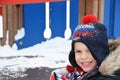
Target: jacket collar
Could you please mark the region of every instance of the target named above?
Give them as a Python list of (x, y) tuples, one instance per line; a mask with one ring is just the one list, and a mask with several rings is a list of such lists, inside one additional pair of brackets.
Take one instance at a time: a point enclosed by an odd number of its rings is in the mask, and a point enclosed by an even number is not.
[[(101, 64), (99, 68), (99, 72), (103, 75), (111, 75), (111, 76), (115, 74), (113, 73), (120, 69), (120, 45), (118, 45), (115, 50), (110, 52), (109, 56), (107, 57), (106, 58)], [(115, 45), (115, 44), (114, 43), (114, 45)]]

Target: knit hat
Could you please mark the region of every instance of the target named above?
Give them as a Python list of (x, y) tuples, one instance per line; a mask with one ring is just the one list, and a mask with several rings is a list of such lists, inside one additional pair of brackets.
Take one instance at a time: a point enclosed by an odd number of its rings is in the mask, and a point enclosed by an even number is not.
[(69, 55), (69, 60), (72, 66), (77, 67), (79, 67), (76, 62), (75, 59), (74, 46), (75, 42), (81, 42), (85, 44), (87, 46), (95, 60), (97, 61), (98, 67), (101, 63), (109, 53), (108, 40), (106, 28), (104, 24), (98, 22), (98, 19), (93, 15), (87, 15), (83, 17), (82, 20), (83, 24), (77, 26), (72, 37), (72, 48)]

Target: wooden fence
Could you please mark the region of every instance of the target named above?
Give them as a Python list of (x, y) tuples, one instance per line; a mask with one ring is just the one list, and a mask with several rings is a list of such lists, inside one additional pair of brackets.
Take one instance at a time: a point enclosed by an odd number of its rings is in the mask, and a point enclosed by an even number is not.
[(100, 22), (104, 23), (103, 22), (104, 14), (104, 0), (80, 0), (80, 1), (79, 5), (80, 3), (79, 7), (80, 5), (79, 12), (79, 23), (81, 23), (81, 19), (84, 15), (88, 14), (92, 14), (98, 17)]
[[(7, 34), (7, 30), (8, 32), (8, 42), (10, 46), (12, 46), (15, 40), (15, 36), (17, 32), (17, 30), (21, 28), (22, 26), (23, 28), (24, 23), (24, 21), (23, 12), (24, 14), (23, 10), (23, 6), (21, 5), (2, 5), (2, 9), (3, 23), (3, 27), (4, 25), (3, 30), (3, 38), (0, 39), (0, 45), (3, 45), (1, 46), (5, 45), (6, 40), (7, 36), (6, 36)], [(100, 22), (103, 22), (103, 19), (104, 15), (103, 17), (104, 13), (103, 15), (104, 11), (104, 0), (79, 0), (79, 9), (78, 7), (79, 11), (79, 17), (78, 15), (79, 20), (78, 21), (80, 25), (81, 21), (81, 17), (87, 14), (93, 14), (99, 18)]]
[(7, 31), (8, 33), (8, 42), (10, 46), (12, 46), (15, 40), (15, 36), (17, 32), (17, 30), (21, 28), (22, 26), (23, 28), (23, 10), (22, 5), (2, 5), (2, 9), (3, 23), (3, 38), (0, 39), (0, 45), (3, 45), (1, 46), (5, 45), (7, 36)]

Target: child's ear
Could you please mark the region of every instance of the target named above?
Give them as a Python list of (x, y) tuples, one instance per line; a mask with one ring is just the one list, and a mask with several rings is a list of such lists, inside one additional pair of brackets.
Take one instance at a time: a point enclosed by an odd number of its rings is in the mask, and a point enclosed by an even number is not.
[(120, 44), (120, 39), (116, 39), (114, 40), (109, 40), (109, 48), (110, 52), (115, 50)]

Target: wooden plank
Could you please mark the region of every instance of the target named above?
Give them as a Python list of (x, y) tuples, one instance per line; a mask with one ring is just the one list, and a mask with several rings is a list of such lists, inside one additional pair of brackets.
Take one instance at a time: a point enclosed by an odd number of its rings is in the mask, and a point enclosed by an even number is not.
[(8, 26), (9, 34), (8, 32), (9, 36), (8, 34), (9, 40), (9, 45), (12, 46), (14, 41), (14, 36), (13, 23), (13, 5), (9, 5), (7, 6), (8, 8)]
[(18, 19), (19, 23), (18, 27), (19, 29), (23, 27), (23, 5), (20, 5), (18, 9), (18, 15), (19, 19), (18, 17), (19, 21)]
[(98, 0), (93, 0), (92, 2), (93, 6), (92, 5), (92, 10), (93, 16), (94, 14), (97, 18), (98, 16)]
[[(0, 16), (2, 16), (2, 5), (0, 5)], [(0, 37), (0, 45), (1, 45), (1, 39), (2, 39), (2, 36)], [(1, 29), (0, 31), (2, 31)], [(1, 25), (1, 23), (0, 24)], [(1, 22), (1, 21), (0, 22)], [(1, 27), (1, 26), (0, 27)], [(1, 33), (1, 32), (0, 32)]]
[[(107, 28), (108, 36), (110, 38), (114, 38), (114, 21), (115, 17), (114, 19), (115, 11), (115, 2), (117, 1), (113, 0), (103, 0), (105, 1), (104, 4), (105, 4), (104, 7), (104, 24), (105, 24)], [(118, 26), (118, 25), (117, 24), (117, 26)]]
[(13, 23), (14, 35), (16, 35), (18, 26), (18, 11), (16, 5), (13, 5), (13, 13), (14, 11), (13, 16)]
[(2, 15), (2, 5), (0, 5), (0, 15)]
[(117, 0), (113, 2), (114, 4), (114, 16), (113, 14), (114, 18), (113, 21), (114, 19), (114, 27), (113, 26), (109, 26), (115, 28), (112, 30), (114, 30), (113, 33), (114, 36), (113, 37), (115, 40), (116, 38), (120, 39), (120, 15), (119, 17), (120, 13), (120, 0)]
[(93, 13), (92, 8), (93, 8), (92, 5), (92, 0), (86, 0), (86, 14), (92, 14)]
[(4, 46), (6, 42), (6, 38), (7, 30), (7, 6), (5, 5), (3, 5), (2, 8), (3, 21), (3, 38), (1, 40), (1, 45)]
[(85, 8), (86, 4), (85, 6), (85, 0), (79, 0), (79, 24), (83, 23), (82, 22), (81, 18), (82, 20), (82, 18), (85, 14)]
[(104, 13), (104, 0), (99, 0), (99, 10), (98, 8), (99, 12), (98, 10), (99, 14), (98, 17), (100, 22), (103, 23)]

